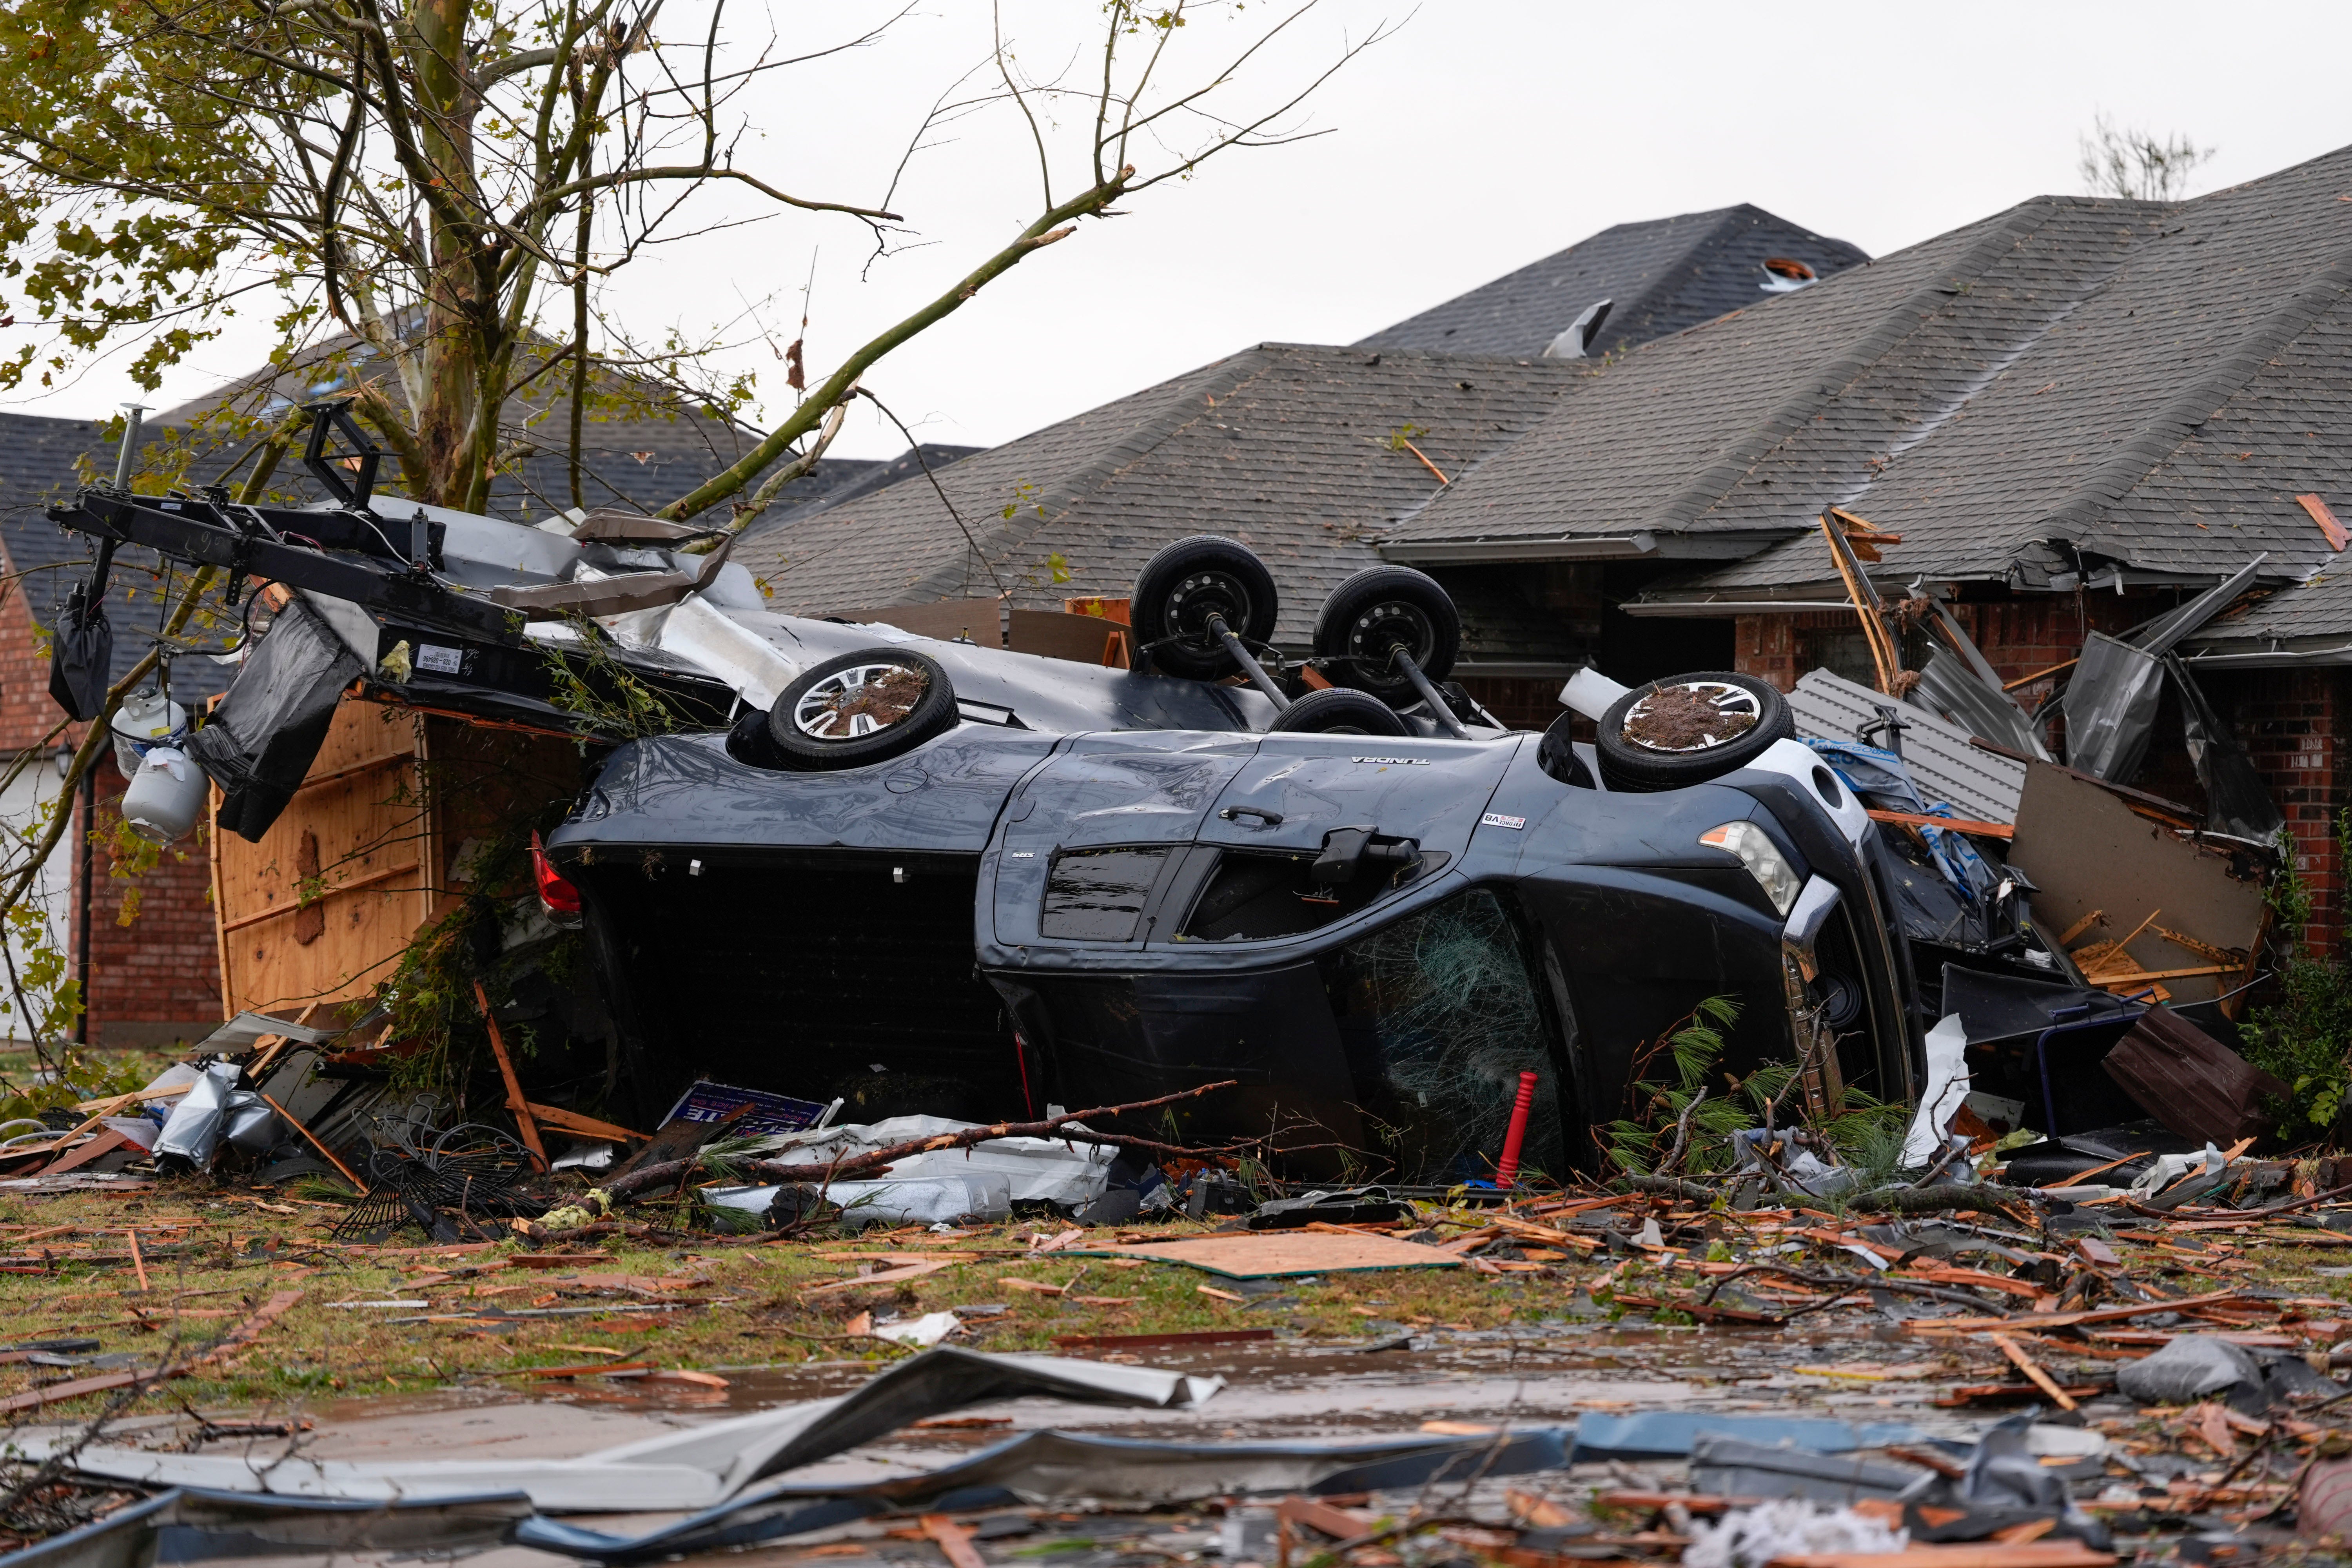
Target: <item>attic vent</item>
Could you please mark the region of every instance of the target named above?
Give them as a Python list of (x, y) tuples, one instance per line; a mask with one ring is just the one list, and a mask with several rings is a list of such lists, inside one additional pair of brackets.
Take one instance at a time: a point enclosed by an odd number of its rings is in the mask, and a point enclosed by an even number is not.
[(1778, 292), (1793, 291), (1817, 280), (1818, 275), (1811, 266), (1800, 260), (1788, 258), (1767, 258), (1762, 264), (1768, 277), (1759, 286), (1764, 291)]
[(1604, 299), (1589, 307), (1543, 350), (1542, 357), (1567, 359), (1586, 357), (1611, 310), (1612, 301)]

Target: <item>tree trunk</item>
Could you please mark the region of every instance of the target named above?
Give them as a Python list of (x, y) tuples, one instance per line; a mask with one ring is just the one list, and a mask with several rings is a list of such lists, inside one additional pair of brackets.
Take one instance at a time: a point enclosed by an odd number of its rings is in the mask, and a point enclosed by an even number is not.
[[(478, 236), (427, 206), (428, 247), (424, 329), (425, 403), (416, 412), (416, 437), (427, 471), (410, 477), (411, 493), (427, 503), (464, 505), (473, 487), (471, 460), (478, 444), (469, 441), (481, 373), (480, 324), (485, 306), (495, 315), (495, 301), (479, 298)], [(463, 76), (468, 0), (413, 0), (411, 58), (424, 155), (462, 198), (470, 196), (475, 101)]]

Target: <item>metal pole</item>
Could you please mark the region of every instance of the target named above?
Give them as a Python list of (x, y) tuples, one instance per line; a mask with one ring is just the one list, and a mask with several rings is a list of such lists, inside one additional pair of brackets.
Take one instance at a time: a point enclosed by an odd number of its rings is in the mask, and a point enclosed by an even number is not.
[(126, 489), (129, 485), (142, 425), (142, 416), (145, 405), (128, 403), (121, 405), (125, 411), (124, 429), (119, 445), (114, 483), (116, 489)]
[(79, 786), (79, 820), (80, 838), (77, 921), (77, 973), (81, 1005), (74, 1037), (79, 1043), (89, 1044), (91, 1005), (91, 934), (92, 879), (94, 873), (94, 774), (96, 763), (83, 774)]
[(1412, 684), (1435, 721), (1456, 739), (1471, 739), (1469, 732), (1454, 714), (1444, 697), (1433, 686), (1405, 647), (1401, 645), (1393, 650), (1392, 663)]
[(1240, 665), (1249, 679), (1283, 711), (1291, 707), (1291, 700), (1272, 679), (1229, 626), (1222, 616), (1213, 613), (1208, 616), (1207, 628), (1221, 640), (1230, 654)]

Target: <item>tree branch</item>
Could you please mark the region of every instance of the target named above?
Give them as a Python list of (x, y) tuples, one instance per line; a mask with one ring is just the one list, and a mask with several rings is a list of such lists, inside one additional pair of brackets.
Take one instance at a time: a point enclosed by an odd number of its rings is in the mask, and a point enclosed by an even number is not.
[(674, 521), (687, 519), (736, 493), (818, 422), (824, 412), (846, 397), (849, 386), (887, 353), (957, 310), (988, 283), (1037, 250), (1067, 237), (1071, 219), (1098, 215), (1122, 194), (1134, 170), (1123, 167), (1111, 181), (1097, 185), (1041, 216), (1010, 243), (945, 293), (853, 352), (834, 373), (793, 415), (736, 464), (660, 510), (656, 516)]

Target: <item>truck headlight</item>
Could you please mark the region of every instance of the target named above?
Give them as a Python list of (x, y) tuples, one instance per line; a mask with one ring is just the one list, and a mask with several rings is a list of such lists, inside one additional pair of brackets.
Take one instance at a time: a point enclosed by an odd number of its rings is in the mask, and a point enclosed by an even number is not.
[(1752, 822), (1739, 821), (1720, 826), (1700, 836), (1700, 843), (1734, 853), (1759, 884), (1779, 914), (1786, 919), (1800, 893), (1803, 881), (1766, 833)]

